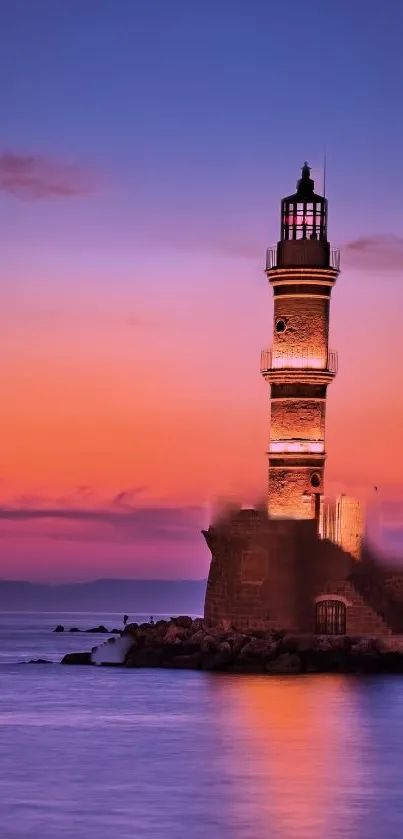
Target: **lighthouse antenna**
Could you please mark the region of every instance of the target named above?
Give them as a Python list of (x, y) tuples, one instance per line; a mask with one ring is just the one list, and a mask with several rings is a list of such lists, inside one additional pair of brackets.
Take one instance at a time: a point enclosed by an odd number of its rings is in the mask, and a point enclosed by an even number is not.
[(324, 151), (323, 171), (323, 194), (325, 198), (326, 196), (326, 162), (327, 164), (326, 157), (326, 147)]

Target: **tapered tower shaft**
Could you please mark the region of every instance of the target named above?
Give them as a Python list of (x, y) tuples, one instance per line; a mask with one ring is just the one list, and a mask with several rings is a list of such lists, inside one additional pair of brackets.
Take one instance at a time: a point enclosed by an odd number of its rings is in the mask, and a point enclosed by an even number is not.
[(277, 517), (319, 518), (320, 498), (324, 492), (326, 388), (337, 373), (337, 353), (329, 349), (328, 342), (331, 291), (339, 273), (339, 252), (331, 248), (327, 238), (327, 199), (315, 193), (309, 167), (305, 162), (296, 192), (281, 201), (281, 236), (277, 246), (267, 250), (266, 273), (274, 295), (274, 311), (272, 347), (262, 352), (261, 372), (270, 385), (270, 415), (268, 495), (269, 514)]

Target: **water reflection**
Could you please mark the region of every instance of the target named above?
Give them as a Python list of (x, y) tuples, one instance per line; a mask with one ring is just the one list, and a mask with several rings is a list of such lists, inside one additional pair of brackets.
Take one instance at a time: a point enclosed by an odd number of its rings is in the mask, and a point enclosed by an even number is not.
[(256, 677), (215, 679), (210, 686), (219, 696), (218, 706), (221, 710), (220, 722), (227, 732), (231, 730), (232, 746), (221, 757), (222, 770), (233, 784), (232, 800), (238, 826), (237, 839), (269, 836), (273, 839), (319, 839), (335, 837), (361, 838), (368, 835), (363, 832), (363, 824), (374, 787), (372, 764), (368, 757), (368, 727), (365, 723), (365, 708), (360, 700), (360, 682), (335, 675), (322, 678), (278, 678)]
[(403, 744), (403, 680), (399, 677), (302, 676), (286, 678), (212, 674), (197, 671), (90, 669), (17, 665), (0, 667), (0, 751), (6, 770), (0, 778), (0, 837), (16, 839), (112, 839), (284, 839), (401, 839), (403, 822), (401, 749)]

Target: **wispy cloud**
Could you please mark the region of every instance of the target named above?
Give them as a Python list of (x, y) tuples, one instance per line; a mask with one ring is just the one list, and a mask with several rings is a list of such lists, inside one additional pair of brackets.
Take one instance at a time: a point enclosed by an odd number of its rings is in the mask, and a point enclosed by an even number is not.
[(22, 154), (8, 151), (0, 154), (0, 190), (18, 197), (31, 200), (48, 199), (56, 197), (75, 197), (87, 195), (95, 190), (95, 184), (93, 177), (88, 173), (77, 167), (59, 162), (49, 157), (31, 154)]
[(120, 491), (111, 499), (98, 506), (91, 493), (83, 492), (82, 497), (82, 506), (79, 502), (79, 495), (74, 494), (50, 501), (36, 497), (24, 497), (15, 502), (0, 505), (0, 522), (19, 523), (47, 522), (71, 523), (71, 530), (49, 534), (50, 538), (69, 539), (80, 541), (99, 541), (103, 532), (105, 541), (130, 542), (153, 540), (185, 541), (194, 537), (201, 527), (203, 512), (198, 506), (177, 507), (158, 505), (141, 505), (135, 503), (143, 487)]
[(349, 242), (343, 246), (343, 263), (355, 267), (376, 270), (380, 269), (387, 270), (403, 270), (403, 237), (392, 234), (374, 234), (369, 236), (356, 239)]

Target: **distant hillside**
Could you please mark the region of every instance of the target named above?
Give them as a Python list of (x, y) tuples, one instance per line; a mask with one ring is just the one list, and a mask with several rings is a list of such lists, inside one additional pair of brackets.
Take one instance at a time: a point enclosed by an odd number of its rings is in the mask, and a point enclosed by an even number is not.
[(101, 579), (89, 582), (53, 585), (5, 580), (0, 580), (0, 611), (31, 611), (111, 611), (131, 614), (135, 613), (166, 614), (203, 614), (203, 609), (206, 584), (206, 580), (135, 580)]

